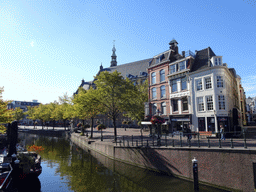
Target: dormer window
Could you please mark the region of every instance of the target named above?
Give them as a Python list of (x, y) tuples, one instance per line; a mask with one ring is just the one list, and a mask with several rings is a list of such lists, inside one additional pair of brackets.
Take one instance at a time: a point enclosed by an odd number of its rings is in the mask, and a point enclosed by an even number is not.
[(222, 65), (222, 61), (221, 57), (215, 57), (214, 62), (215, 66)]

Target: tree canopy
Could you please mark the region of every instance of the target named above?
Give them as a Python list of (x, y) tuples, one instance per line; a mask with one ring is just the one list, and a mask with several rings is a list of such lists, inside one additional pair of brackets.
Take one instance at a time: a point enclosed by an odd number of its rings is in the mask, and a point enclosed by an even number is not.
[(117, 117), (122, 113), (126, 111), (127, 112), (131, 110), (132, 110), (133, 103), (132, 101), (133, 99), (138, 93), (135, 87), (132, 83), (132, 82), (127, 79), (124, 79), (119, 72), (116, 71), (112, 73), (106, 72), (102, 72), (96, 77), (97, 79), (95, 82), (97, 88), (96, 89), (94, 93), (95, 93), (95, 99), (98, 103), (102, 105), (105, 110), (107, 115), (113, 122), (114, 129), (115, 143), (117, 139), (116, 121)]
[(6, 127), (3, 125), (1, 124), (11, 123), (12, 119), (13, 121), (13, 116), (11, 108), (9, 111), (7, 108), (7, 104), (11, 102), (9, 101), (3, 101), (2, 96), (2, 92), (4, 91), (2, 87), (0, 87), (0, 132), (3, 133), (6, 131)]

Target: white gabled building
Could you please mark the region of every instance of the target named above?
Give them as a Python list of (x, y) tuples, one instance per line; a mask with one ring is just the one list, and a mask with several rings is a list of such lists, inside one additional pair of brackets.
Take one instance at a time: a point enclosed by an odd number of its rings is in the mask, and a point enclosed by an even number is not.
[(238, 130), (242, 125), (242, 112), (243, 108), (240, 102), (241, 79), (233, 68), (228, 68), (227, 64), (223, 63), (221, 56), (216, 56), (209, 46), (208, 48), (197, 52), (195, 62), (189, 74), (190, 93), (192, 113), (192, 128), (191, 126), (192, 131), (210, 131), (214, 133), (219, 132), (221, 126), (223, 126), (226, 132), (233, 132)]

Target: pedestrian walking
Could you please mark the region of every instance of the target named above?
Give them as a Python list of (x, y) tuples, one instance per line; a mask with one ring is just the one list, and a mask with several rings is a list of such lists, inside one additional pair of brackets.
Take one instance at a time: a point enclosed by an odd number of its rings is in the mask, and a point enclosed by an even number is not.
[(223, 125), (220, 125), (220, 128), (221, 140), (225, 140), (224, 130)]

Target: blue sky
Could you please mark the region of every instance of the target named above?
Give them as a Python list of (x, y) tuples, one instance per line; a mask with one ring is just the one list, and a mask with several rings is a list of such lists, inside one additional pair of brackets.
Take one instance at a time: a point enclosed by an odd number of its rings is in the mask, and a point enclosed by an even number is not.
[(229, 67), (235, 68), (237, 73), (241, 76), (243, 85), (247, 96), (256, 96), (256, 63), (255, 59), (256, 53), (256, 0), (236, 0), (232, 1), (186, 0), (179, 1), (165, 0), (142, 0), (138, 1), (132, 0), (0, 0), (0, 87), (4, 86), (3, 100), (22, 100), (29, 101), (35, 99), (44, 104), (55, 101), (66, 92), (71, 96), (76, 90), (83, 79), (89, 82), (98, 71), (101, 64), (105, 67), (109, 67), (112, 52), (113, 40), (115, 40), (118, 65), (149, 58), (169, 49), (169, 42), (174, 38), (179, 42), (179, 52), (185, 50), (199, 50), (209, 47), (218, 55), (223, 56), (223, 62), (227, 63)]

